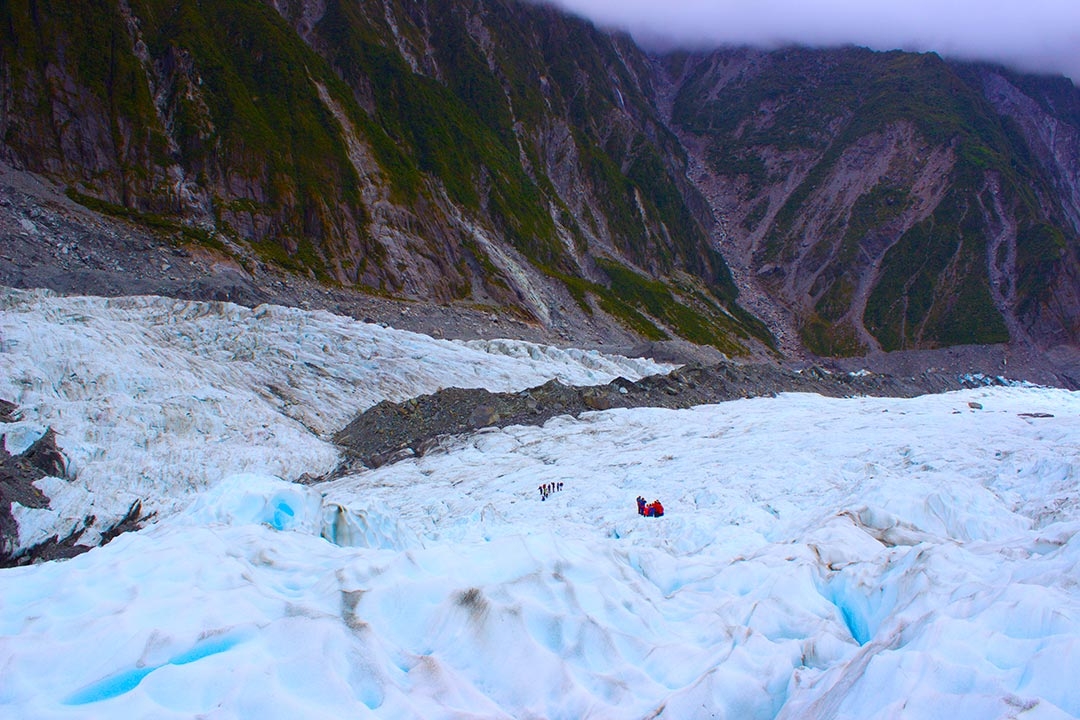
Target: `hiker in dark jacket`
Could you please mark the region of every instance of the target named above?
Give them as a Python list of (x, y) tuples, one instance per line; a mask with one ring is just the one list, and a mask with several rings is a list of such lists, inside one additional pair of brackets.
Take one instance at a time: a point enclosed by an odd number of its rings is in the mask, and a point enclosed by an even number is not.
[(645, 515), (645, 507), (646, 503), (644, 497), (639, 495), (636, 500), (637, 500), (638, 511), (639, 515)]

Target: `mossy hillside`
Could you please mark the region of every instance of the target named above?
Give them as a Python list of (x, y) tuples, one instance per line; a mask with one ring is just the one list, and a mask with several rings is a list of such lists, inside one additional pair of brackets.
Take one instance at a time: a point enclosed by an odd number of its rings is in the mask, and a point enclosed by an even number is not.
[[(626, 255), (665, 271), (687, 264), (704, 275), (728, 276), (721, 262), (698, 246), (705, 238), (683, 201), (665, 160), (669, 148), (637, 132), (621, 112), (654, 124), (654, 114), (609, 36), (584, 22), (567, 20), (550, 9), (499, 2), (390, 7), (399, 29), (416, 48), (431, 48), (436, 77), (413, 72), (395, 46), (380, 3), (329, 1), (316, 41), (306, 46), (288, 23), (302, 10), (294, 1), (275, 7), (254, 0), (185, 2), (177, 0), (131, 0), (130, 7), (152, 61), (145, 68), (131, 51), (132, 40), (116, 4), (45, 6), (52, 13), (68, 8), (69, 26), (80, 16), (89, 30), (78, 53), (66, 37), (39, 43), (27, 2), (24, 23), (9, 22), (13, 39), (3, 50), (27, 47), (23, 64), (44, 68), (59, 51), (47, 57), (49, 47), (61, 48), (71, 57), (86, 58), (102, 47), (118, 50), (104, 75), (100, 62), (76, 67), (69, 73), (119, 109), (151, 124), (158, 122), (147, 82), (147, 72), (163, 72), (154, 82), (167, 92), (162, 105), (179, 155), (171, 159), (161, 134), (162, 166), (177, 161), (212, 194), (219, 229), (228, 232), (250, 220), (268, 232), (250, 241), (261, 258), (294, 272), (313, 272), (323, 279), (342, 259), (341, 223), (367, 220), (338, 122), (318, 97), (322, 85), (371, 147), (398, 203), (408, 204), (437, 183), (480, 222), (487, 222), (540, 267), (574, 276), (580, 272), (557, 238), (552, 208), (581, 251), (587, 250), (584, 232), (543, 172), (543, 147), (513, 123), (540, 128), (551, 116), (572, 118), (576, 140), (596, 159), (590, 179), (607, 226)], [(498, 42), (481, 48), (468, 28), (479, 17)], [(382, 261), (375, 244), (354, 260), (353, 272)], [(153, 224), (157, 215), (138, 211), (127, 219)], [(481, 275), (498, 269), (478, 262)], [(143, 172), (149, 163), (135, 162), (134, 169)], [(536, 33), (515, 31), (526, 26), (538, 28)], [(115, 127), (135, 123), (113, 118)]]
[[(573, 126), (593, 143), (603, 147), (619, 129), (610, 123), (612, 109), (621, 105), (646, 117), (654, 115), (645, 100), (629, 90), (636, 86), (610, 40), (590, 24), (580, 21), (564, 18), (556, 23), (548, 23), (541, 27), (540, 49), (550, 88), (556, 89), (558, 93), (550, 93), (546, 96), (553, 105), (552, 110), (570, 121)], [(627, 88), (627, 92), (617, 91), (619, 87)]]
[[(576, 143), (588, 153), (596, 152), (611, 160), (601, 147), (595, 128), (610, 129), (600, 120), (611, 115), (614, 104), (606, 73), (593, 77), (581, 71), (582, 64), (594, 72), (619, 59), (610, 54), (610, 39), (587, 24), (562, 17), (553, 9), (499, 1), (470, 4), (441, 4), (431, 8), (427, 23), (441, 25), (431, 34), (440, 75), (447, 88), (466, 103), (511, 152), (519, 152), (524, 171), (540, 194), (532, 199), (545, 204), (561, 226), (573, 236), (577, 252), (588, 254), (588, 244), (579, 219), (574, 217), (545, 171), (544, 129), (569, 112), (562, 81), (571, 75), (575, 76), (574, 97), (587, 98), (592, 112), (585, 127), (574, 127)], [(622, 231), (616, 235), (618, 242), (639, 234), (642, 228), (619, 222), (631, 211), (624, 205), (615, 212), (605, 206), (604, 216), (615, 221)], [(607, 167), (600, 186), (601, 194), (615, 187), (626, 193), (626, 177), (620, 168)], [(478, 19), (497, 41), (482, 48), (465, 26)], [(565, 258), (552, 255), (542, 258), (531, 256), (543, 268), (558, 268), (573, 273), (579, 272)], [(645, 108), (642, 99), (635, 94), (630, 98), (640, 108)], [(567, 75), (552, 71), (551, 62), (558, 64)], [(575, 47), (578, 52), (566, 53), (566, 47)], [(520, 32), (525, 26), (536, 32)]]
[(278, 206), (296, 203), (304, 211), (316, 198), (325, 197), (328, 189), (339, 193), (342, 200), (351, 204), (359, 203), (357, 179), (349, 161), (338, 123), (320, 99), (313, 79), (330, 86), (355, 116), (359, 114), (325, 62), (309, 50), (273, 9), (256, 0), (204, 0), (197, 4), (166, 0), (133, 0), (132, 7), (143, 20), (144, 33), (152, 55), (159, 58), (173, 49), (191, 53), (199, 76), (201, 93), (209, 108), (216, 135), (200, 143), (200, 127), (179, 126), (176, 133), (186, 149), (189, 163), (212, 166), (211, 156), (224, 157), (225, 172), (266, 178), (271, 195), (267, 201)]
[[(518, 32), (499, 32), (497, 43), (493, 43), (489, 50), (493, 56), (493, 73), (504, 95), (509, 98), (509, 106), (512, 110), (513, 119), (527, 129), (542, 127), (549, 113), (545, 100), (542, 80), (545, 76), (545, 66), (541, 48), (534, 39), (532, 33)], [(534, 15), (543, 12), (543, 8), (524, 7), (519, 3), (509, 3), (494, 2), (485, 6), (485, 25), (497, 28), (517, 28), (539, 25)], [(531, 166), (539, 167), (534, 158)]]
[[(945, 345), (1006, 342), (1010, 339), (1004, 320), (992, 300), (986, 248), (991, 234), (984, 208), (993, 208), (988, 186), (964, 192), (980, 178), (985, 178), (986, 167), (969, 159), (958, 166), (958, 173), (969, 175), (956, 184), (929, 219), (910, 229), (886, 255), (883, 273), (868, 299), (865, 323), (886, 349), (897, 349), (913, 342)], [(1012, 160), (1012, 173), (997, 172), (1001, 202), (1017, 226), (1017, 275), (1016, 312), (1023, 317), (1048, 300), (1053, 291), (1051, 279), (1067, 251), (1067, 236), (1058, 226), (1046, 221), (1033, 188), (1039, 184), (1034, 173), (1030, 184), (1016, 184), (1016, 176), (1025, 166), (1022, 154), (1020, 160)]]
[[(166, 162), (168, 142), (155, 116), (153, 101), (140, 63), (131, 50), (131, 42), (116, 4), (77, 0), (13, 0), (0, 4), (0, 61), (9, 70), (16, 121), (9, 126), (7, 142), (20, 141), (56, 158), (60, 150), (59, 145), (39, 146), (40, 141), (58, 138), (60, 128), (54, 128), (53, 104), (80, 103), (79, 91), (87, 93), (106, 116), (120, 177), (104, 178), (117, 186), (117, 194), (125, 194), (121, 188), (134, 188), (146, 179), (146, 165)], [(30, 83), (34, 83), (40, 91), (35, 106), (23, 106)], [(65, 76), (74, 80), (78, 88), (75, 95), (65, 84)], [(75, 114), (89, 110), (75, 105), (63, 112)], [(107, 168), (85, 168), (86, 178)], [(82, 158), (67, 158), (69, 168)], [(44, 158), (32, 157), (30, 166)]]
[[(709, 251), (705, 230), (691, 212), (675, 178), (672, 161), (686, 163), (678, 142), (657, 119), (655, 111), (640, 89), (638, 79), (652, 71), (633, 62), (642, 58), (634, 52), (620, 53), (617, 46), (621, 39), (600, 33), (588, 23), (564, 20), (535, 26), (543, 28), (539, 48), (544, 56), (537, 60), (546, 71), (544, 101), (572, 121), (574, 137), (595, 204), (604, 217), (614, 243), (631, 262), (664, 275), (682, 269), (696, 275), (733, 302), (736, 292), (727, 267), (720, 255)], [(553, 13), (541, 8), (529, 12)], [(635, 124), (627, 124), (627, 116), (635, 119)]]
[(863, 322), (885, 350), (898, 350), (916, 346), (994, 343), (1008, 341), (1007, 329), (990, 296), (985, 258), (987, 229), (983, 217), (972, 209), (969, 199), (958, 188), (949, 192), (930, 217), (909, 229), (887, 253), (881, 274), (868, 299)]
[(474, 113), (482, 124), (494, 134), (500, 144), (509, 150), (516, 148), (517, 139), (513, 127), (513, 116), (510, 103), (498, 76), (493, 73), (483, 52), (466, 28), (468, 6), (464, 4), (436, 3), (429, 6), (430, 37), (436, 61), (449, 91)]
[(662, 252), (659, 258), (667, 264), (660, 267), (666, 272), (674, 271), (676, 265), (711, 282), (716, 282), (717, 278), (708, 274), (710, 269), (700, 262), (702, 248), (709, 246), (706, 233), (690, 212), (682, 195), (659, 155), (655, 146), (644, 137), (639, 135), (632, 144), (626, 176), (632, 185), (639, 188), (649, 213), (661, 223), (672, 243), (672, 256)]
[[(708, 299), (704, 293), (691, 288), (683, 288), (645, 277), (620, 264), (598, 259), (598, 265), (610, 279), (610, 293), (622, 302), (638, 309), (661, 322), (682, 337), (695, 343), (713, 346), (728, 354), (741, 355), (747, 353), (744, 342), (754, 336), (761, 339), (764, 326), (758, 322), (748, 327), (738, 318), (725, 312), (720, 302)], [(771, 337), (764, 330), (765, 343), (771, 346)]]
[(462, 29), (450, 6), (439, 8), (452, 16), (442, 17), (433, 39), (438, 43), (438, 59), (445, 64), (447, 85), (412, 71), (398, 52), (389, 47), (360, 5), (331, 0), (318, 29), (327, 42), (330, 61), (353, 88), (370, 87), (375, 99), (375, 121), (404, 153), (410, 166), (439, 180), (455, 202), (472, 211), (486, 213), (521, 253), (541, 264), (559, 266), (567, 264), (543, 195), (523, 170), (512, 130), (506, 98), (471, 38)]
[[(538, 81), (540, 73), (530, 68), (543, 67), (545, 93), (538, 100), (550, 104), (552, 112), (569, 119), (591, 193), (606, 222), (615, 245), (634, 263), (663, 275), (682, 268), (718, 286), (730, 275), (721, 258), (709, 253), (705, 231), (691, 212), (673, 174), (671, 158), (685, 162), (679, 143), (659, 122), (634, 73), (647, 74), (648, 70), (633, 64), (635, 53), (619, 53), (617, 39), (602, 33), (586, 23), (564, 20), (534, 25), (542, 29), (538, 47), (540, 54), (525, 65), (508, 60), (517, 70), (503, 70), (510, 76), (528, 75)], [(552, 13), (543, 9), (529, 9), (530, 13)], [(627, 116), (635, 119), (636, 124), (628, 125)]]
[[(686, 128), (711, 137), (711, 151), (717, 172), (747, 176), (755, 187), (771, 182), (753, 149), (816, 150), (821, 156), (804, 182), (792, 193), (777, 214), (768, 239), (764, 260), (790, 259), (789, 236), (812, 192), (828, 177), (842, 153), (856, 140), (901, 121), (912, 124), (923, 139), (933, 145), (954, 144), (960, 157), (975, 166), (1030, 169), (1030, 163), (1020, 156), (1026, 151), (1010, 137), (1002, 121), (976, 89), (966, 84), (953, 68), (934, 54), (880, 53), (855, 48), (827, 53), (795, 49), (770, 55), (759, 71), (726, 87), (715, 100), (708, 100), (713, 81), (704, 63), (676, 97), (675, 119)], [(755, 120), (763, 108), (769, 108), (766, 123)], [(837, 128), (834, 135), (825, 134), (829, 126)]]
[[(1015, 124), (997, 114), (982, 95), (979, 74), (945, 62), (933, 54), (879, 53), (854, 49), (826, 54), (800, 50), (771, 55), (720, 92), (715, 101), (706, 101), (714, 83), (709, 66), (702, 62), (676, 101), (676, 118), (692, 130), (711, 136), (712, 162), (718, 172), (746, 178), (751, 197), (779, 179), (768, 176), (758, 159), (761, 152), (811, 151), (819, 154), (806, 179), (790, 194), (767, 230), (758, 262), (792, 262), (801, 236), (801, 224), (816, 191), (833, 173), (843, 152), (861, 138), (900, 122), (910, 124), (927, 145), (952, 148), (956, 162), (950, 181), (952, 196), (922, 228), (912, 228), (884, 258), (881, 277), (868, 306), (865, 322), (887, 349), (964, 342), (997, 342), (1007, 337), (1003, 322), (992, 301), (984, 252), (990, 228), (976, 218), (990, 202), (978, 202), (990, 175), (997, 177), (1021, 232), (1017, 265), (1031, 268), (1020, 304), (1028, 308), (1045, 299), (1050, 287), (1035, 280), (1053, 275), (1053, 255), (1060, 255), (1064, 234), (1054, 235), (1053, 194)], [(889, 230), (909, 203), (909, 189), (890, 180), (860, 197), (833, 225), (842, 238), (822, 240), (810, 255), (825, 263), (812, 293), (816, 300), (803, 325), (803, 338), (816, 353), (846, 352), (848, 333), (842, 326), (855, 294), (845, 275), (855, 267), (863, 239)], [(833, 136), (820, 135), (825, 127), (833, 128)]]
[(1030, 316), (1049, 298), (1053, 290), (1052, 279), (1055, 275), (1054, 269), (1068, 253), (1068, 241), (1061, 229), (1045, 222), (1031, 221), (1019, 228), (1017, 235), (1017, 296), (1020, 300), (1017, 309), (1018, 314), (1022, 316)]
[(954, 65), (957, 74), (971, 87), (982, 87), (989, 74), (999, 75), (1029, 98), (1035, 101), (1041, 110), (1049, 115), (1073, 126), (1080, 126), (1080, 95), (1077, 91), (1077, 86), (1068, 78), (1061, 75), (1037, 74), (1026, 74), (1001, 66), (993, 66), (970, 64)]
[[(589, 171), (601, 180), (595, 183), (601, 203), (613, 209), (607, 214), (614, 234), (626, 240), (620, 247), (634, 263), (652, 264), (660, 274), (668, 274), (680, 269), (690, 271), (706, 283), (707, 292), (718, 300), (698, 305), (707, 308), (706, 316), (717, 316), (711, 323), (693, 317), (701, 314), (700, 310), (675, 310), (670, 292), (658, 281), (648, 279), (626, 270), (620, 271), (611, 263), (599, 262), (612, 281), (612, 289), (618, 297), (662, 321), (683, 337), (706, 344), (717, 345), (716, 337), (736, 331), (744, 338), (749, 333), (771, 347), (774, 340), (763, 324), (737, 304), (738, 291), (727, 265), (716, 252), (708, 248), (703, 231), (691, 218), (683, 205), (675, 202), (675, 189), (668, 176), (659, 172), (654, 158), (647, 156), (644, 162), (632, 161), (630, 176), (639, 178), (645, 186), (653, 189), (654, 194), (647, 195), (628, 177), (619, 174), (614, 162), (605, 154), (595, 151), (587, 157)], [(639, 198), (647, 214), (668, 218), (663, 224), (674, 241), (674, 253), (665, 247), (648, 241), (637, 205)], [(653, 204), (652, 197), (660, 198), (661, 208)], [(735, 352), (726, 344), (721, 348), (726, 352)], [(712, 307), (718, 303), (725, 308)]]
[(326, 262), (318, 252), (308, 236), (301, 236), (294, 241), (276, 242), (272, 240), (255, 241), (250, 243), (252, 248), (264, 262), (269, 262), (290, 273), (298, 275), (309, 274), (322, 283), (330, 285), (335, 284)]
[(821, 357), (854, 357), (864, 355), (867, 348), (859, 339), (857, 332), (850, 322), (837, 322), (823, 318), (813, 313), (803, 321), (800, 330), (800, 337), (811, 352)]
[(549, 275), (559, 280), (565, 285), (575, 301), (586, 314), (590, 315), (594, 312), (589, 300), (594, 299), (599, 308), (617, 320), (625, 327), (648, 340), (665, 340), (670, 339), (669, 335), (631, 305), (621, 299), (605, 286), (579, 277), (560, 274), (549, 270)]
[[(911, 203), (910, 193), (906, 189), (884, 181), (861, 195), (852, 206), (839, 245), (819, 274), (810, 294), (817, 299), (814, 309), (818, 316), (816, 322), (836, 322), (850, 311), (855, 291), (855, 287), (850, 275), (857, 262), (864, 241), (870, 233), (881, 232), (882, 228), (898, 219), (907, 210)], [(817, 247), (824, 248), (828, 243), (822, 242)]]
[[(209, 191), (228, 188), (218, 207), (237, 201), (250, 201), (254, 212), (265, 212), (273, 233), (269, 240), (306, 237), (316, 244), (320, 267), (340, 223), (338, 208), (347, 207), (347, 223), (365, 222), (355, 174), (348, 160), (338, 124), (319, 100), (314, 83), (323, 83), (358, 123), (364, 120), (349, 91), (318, 56), (311, 52), (272, 9), (257, 0), (205, 0), (197, 4), (168, 0), (133, 0), (128, 4), (151, 59), (145, 65), (133, 54), (133, 40), (117, 3), (53, 2), (4, 4), (10, 15), (5, 26), (13, 42), (2, 44), (18, 83), (49, 63), (62, 68), (78, 89), (74, 95), (43, 84), (41, 113), (57, 98), (91, 97), (108, 111), (103, 114), (93, 106), (69, 107), (75, 122), (95, 123), (104, 118), (112, 132), (121, 178), (87, 167), (92, 176), (72, 179), (97, 196), (123, 198), (124, 205), (141, 210), (131, 220), (146, 222), (183, 210), (161, 179), (167, 166), (178, 162)], [(165, 99), (169, 133), (180, 151), (173, 156), (151, 95), (148, 75), (161, 69), (168, 75), (153, 81), (171, 92)], [(227, 194), (239, 187), (249, 188), (236, 198)], [(77, 165), (82, 158), (66, 158)]]
[(607, 285), (549, 271), (550, 275), (565, 284), (580, 307), (588, 314), (593, 314), (592, 302), (627, 328), (648, 340), (666, 340), (672, 337), (661, 325), (677, 335), (697, 343), (712, 346), (732, 356), (748, 355), (749, 338), (755, 338), (775, 351), (775, 340), (761, 322), (736, 305), (733, 312), (726, 310), (723, 303), (710, 295), (709, 291), (691, 280), (677, 281), (670, 278), (660, 281), (643, 276), (612, 260), (598, 258), (597, 263), (608, 279)]
[(711, 170), (722, 176), (743, 178), (746, 183), (745, 195), (755, 197), (769, 184), (781, 179), (770, 172), (761, 156), (751, 147), (742, 146), (735, 139), (728, 137), (716, 137), (706, 151), (706, 158)]
[(825, 53), (806, 49), (792, 49), (770, 54), (760, 69), (725, 87), (715, 99), (710, 99), (713, 81), (705, 66), (680, 90), (674, 105), (674, 120), (690, 131), (715, 138), (721, 148), (735, 140), (735, 147), (769, 147), (779, 150), (846, 148), (852, 142), (900, 120), (911, 122), (930, 143), (945, 143), (960, 137), (976, 137), (988, 141), (999, 134), (999, 119), (979, 93), (965, 83), (949, 64), (933, 53), (875, 52), (859, 47)]
[(65, 193), (68, 198), (98, 213), (122, 219), (150, 229), (174, 240), (179, 237), (184, 242), (212, 249), (223, 254), (228, 254), (228, 250), (224, 243), (212, 233), (204, 229), (182, 224), (172, 217), (139, 211), (84, 194), (69, 188)]

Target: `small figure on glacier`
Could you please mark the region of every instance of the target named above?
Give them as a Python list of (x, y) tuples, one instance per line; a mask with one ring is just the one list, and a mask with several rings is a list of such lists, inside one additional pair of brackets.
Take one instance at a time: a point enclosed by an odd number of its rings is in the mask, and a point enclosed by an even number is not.
[(664, 508), (658, 499), (644, 506), (644, 510), (643, 515), (646, 517), (662, 517), (664, 514)]
[(638, 512), (639, 515), (645, 515), (645, 509), (646, 503), (645, 498), (639, 495), (636, 499), (637, 502)]

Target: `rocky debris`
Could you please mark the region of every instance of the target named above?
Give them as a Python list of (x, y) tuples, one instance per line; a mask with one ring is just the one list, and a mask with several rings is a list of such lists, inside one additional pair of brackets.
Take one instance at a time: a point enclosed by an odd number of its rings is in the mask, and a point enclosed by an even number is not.
[[(51, 428), (23, 453), (13, 456), (4, 449), (0, 449), (0, 567), (12, 565), (18, 544), (18, 525), (11, 511), (12, 504), (16, 502), (27, 508), (48, 508), (50, 500), (33, 483), (41, 478), (49, 476), (64, 477), (65, 461), (56, 444), (56, 435)], [(4, 402), (3, 410), (15, 406)]]
[(665, 375), (650, 376), (634, 383), (621, 377), (603, 386), (571, 387), (554, 380), (540, 386), (516, 393), (492, 393), (483, 389), (451, 388), (398, 403), (383, 401), (360, 414), (333, 438), (347, 458), (332, 476), (344, 475), (362, 466), (372, 468), (428, 452), (440, 446), (442, 439), (486, 428), (519, 425), (540, 425), (555, 416), (618, 408), (656, 407), (679, 409), (743, 398), (773, 396), (783, 392), (811, 392), (831, 397), (874, 396), (911, 397), (1003, 382), (997, 379), (932, 372), (906, 377), (858, 373), (833, 373), (815, 366), (799, 372), (768, 364), (740, 364), (725, 362), (707, 366), (686, 366)]
[(11, 402), (1, 399), (0, 400), (0, 421), (5, 423), (15, 421), (17, 418), (17, 406)]
[[(54, 536), (32, 547), (19, 549), (19, 527), (12, 513), (12, 503), (18, 503), (26, 508), (46, 509), (50, 507), (50, 498), (33, 484), (44, 477), (67, 478), (67, 464), (57, 444), (55, 431), (51, 427), (22, 454), (11, 455), (0, 445), (0, 568), (17, 566), (50, 560), (73, 557), (91, 548), (77, 544), (87, 528), (94, 525), (96, 518), (91, 515), (65, 537)], [(102, 532), (100, 545), (104, 545), (121, 533), (136, 529), (154, 515), (142, 516), (141, 501), (136, 501), (122, 519)], [(17, 413), (17, 405), (0, 399), (0, 422), (10, 422)]]
[(899, 376), (916, 375), (924, 371), (961, 374), (981, 374), (991, 376), (1002, 376), (1046, 386), (1057, 387), (1069, 390), (1080, 390), (1080, 347), (1063, 346), (1042, 350), (1024, 346), (999, 344), (995, 345), (966, 345), (932, 349), (876, 353), (867, 357), (837, 358), (827, 361), (831, 370), (853, 372), (865, 369), (881, 374)]
[[(63, 538), (55, 536), (29, 548), (24, 552), (15, 557), (7, 559), (0, 557), (0, 567), (20, 566), (61, 559), (68, 559), (89, 551), (92, 547), (78, 543), (85, 531), (96, 523), (96, 516), (91, 515), (86, 517), (82, 525)], [(156, 516), (156, 512), (143, 516), (141, 500), (136, 500), (130, 507), (125, 516), (113, 525), (102, 531), (99, 546), (105, 545), (113, 539), (123, 533), (140, 529), (146, 522)]]
[(105, 545), (113, 539), (123, 533), (139, 529), (143, 524), (156, 516), (156, 511), (145, 515), (142, 514), (142, 504), (141, 500), (135, 500), (123, 518), (102, 532), (100, 545)]

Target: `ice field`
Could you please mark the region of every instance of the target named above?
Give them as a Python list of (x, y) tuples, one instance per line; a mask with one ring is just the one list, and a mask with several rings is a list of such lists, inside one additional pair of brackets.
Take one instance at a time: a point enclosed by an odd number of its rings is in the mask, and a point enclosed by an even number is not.
[[(1080, 395), (1032, 387), (988, 388), (913, 399), (833, 399), (795, 393), (683, 410), (615, 410), (458, 437), (437, 452), (324, 484), (298, 485), (285, 481), (333, 468), (338, 456), (328, 438), (361, 408), (454, 385), (509, 391), (559, 379), (586, 385), (667, 370), (656, 363), (507, 342), (466, 346), (318, 313), (142, 298), (109, 301), (6, 291), (0, 300), (0, 396), (20, 406), (21, 420), (0, 427), (8, 451), (19, 452), (51, 425), (77, 479), (38, 482), (53, 499), (51, 510), (14, 509), (26, 545), (90, 514), (116, 518), (138, 497), (159, 515), (149, 526), (71, 560), (0, 570), (0, 717), (51, 718), (1059, 718), (1080, 717)], [(634, 497), (663, 500), (663, 518), (638, 517)], [(564, 488), (542, 501), (537, 486), (560, 481)]]

